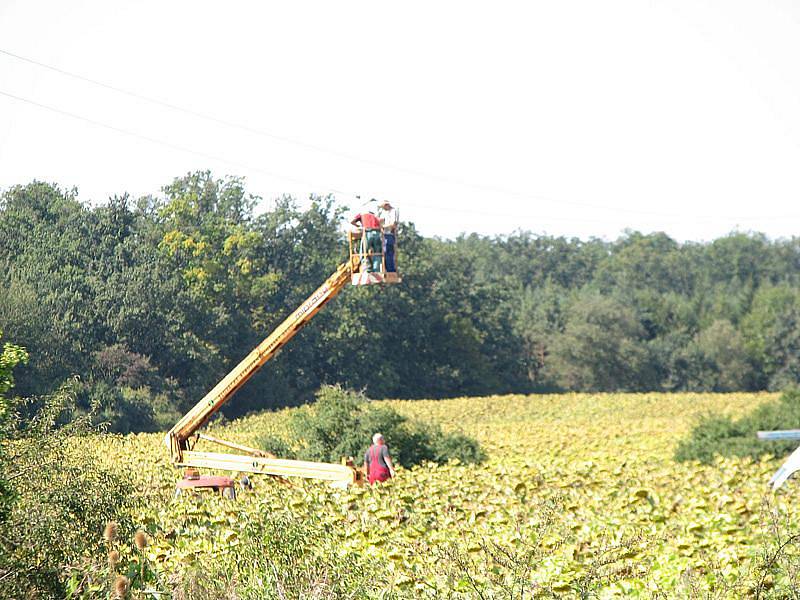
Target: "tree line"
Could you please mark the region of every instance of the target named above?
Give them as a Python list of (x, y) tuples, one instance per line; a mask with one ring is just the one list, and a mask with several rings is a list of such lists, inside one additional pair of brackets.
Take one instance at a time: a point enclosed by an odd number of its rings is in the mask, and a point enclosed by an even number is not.
[[(346, 289), (225, 407), (226, 416), (303, 403), (323, 384), (340, 384), (375, 397), (413, 398), (565, 390), (594, 391), (720, 391), (778, 389), (797, 383), (800, 378), (800, 238), (771, 240), (758, 233), (734, 233), (708, 243), (679, 243), (666, 235), (629, 232), (615, 241), (570, 239), (522, 232), (496, 237), (464, 235), (452, 240), (422, 237), (411, 223), (403, 223), (397, 256), (404, 281), (398, 287)], [(291, 197), (278, 198), (259, 211), (260, 199), (248, 193), (242, 179), (197, 172), (175, 179), (158, 195), (135, 199), (123, 194), (97, 206), (77, 201), (77, 192), (39, 181), (7, 189), (0, 200), (0, 332), (30, 353), (29, 363), (16, 371), (17, 395), (47, 395), (75, 374), (79, 377), (77, 395), (84, 410), (92, 406), (118, 431), (167, 428), (347, 258), (341, 223), (346, 210), (331, 197), (315, 197), (305, 210)]]

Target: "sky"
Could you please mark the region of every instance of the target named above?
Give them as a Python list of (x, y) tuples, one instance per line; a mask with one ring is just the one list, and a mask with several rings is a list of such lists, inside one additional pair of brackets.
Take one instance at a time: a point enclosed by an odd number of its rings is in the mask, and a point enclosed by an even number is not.
[(736, 230), (763, 232), (773, 238), (797, 235), (800, 215), (800, 2), (771, 0), (441, 2), (341, 2), (71, 1), (0, 0), (0, 190), (36, 179), (79, 188), (79, 199), (99, 204), (111, 196), (155, 194), (174, 178), (198, 169), (245, 177), (248, 191), (263, 198), (262, 211), (279, 195), (334, 194), (343, 205), (357, 206), (356, 195), (390, 200), (424, 235), (452, 237), (464, 232), (498, 236), (519, 230), (574, 237), (615, 239), (626, 230), (663, 231), (679, 240), (707, 241)]

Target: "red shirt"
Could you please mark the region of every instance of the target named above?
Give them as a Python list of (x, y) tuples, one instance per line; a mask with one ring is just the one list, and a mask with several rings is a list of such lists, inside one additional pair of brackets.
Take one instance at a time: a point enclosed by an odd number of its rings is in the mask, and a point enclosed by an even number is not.
[(380, 229), (381, 225), (379, 219), (373, 214), (371, 213), (357, 214), (354, 221), (360, 221), (365, 229)]

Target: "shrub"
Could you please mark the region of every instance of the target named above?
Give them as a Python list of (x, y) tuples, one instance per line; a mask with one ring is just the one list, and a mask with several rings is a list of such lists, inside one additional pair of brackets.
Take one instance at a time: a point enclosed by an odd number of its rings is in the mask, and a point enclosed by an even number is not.
[(450, 459), (456, 459), (462, 463), (466, 464), (483, 462), (486, 456), (477, 441), (461, 433), (454, 433), (446, 435), (437, 435), (434, 440), (434, 445), (435, 453), (434, 462), (445, 462)]
[[(5, 398), (5, 394), (14, 387), (13, 369), (18, 365), (27, 363), (29, 354), (22, 348), (6, 342), (0, 349), (0, 467), (5, 464), (6, 459), (3, 441), (13, 429), (13, 423), (11, 419), (12, 402)], [(0, 524), (4, 522), (13, 505), (15, 493), (12, 482), (6, 479), (6, 468), (0, 468)]]
[(298, 458), (296, 450), (284, 439), (273, 435), (262, 435), (258, 441), (258, 445), (263, 449), (274, 454), (277, 458), (292, 459), (296, 459)]
[[(67, 571), (88, 555), (103, 550), (102, 532), (106, 521), (117, 520), (123, 533), (132, 527), (127, 517), (132, 502), (130, 486), (121, 476), (100, 467), (84, 449), (76, 446), (80, 437), (92, 432), (91, 415), (72, 419), (75, 398), (68, 385), (51, 396), (39, 400), (15, 401), (10, 406), (11, 413), (4, 433), (7, 459), (0, 464), (0, 480), (4, 479), (13, 485), (12, 500), (4, 521), (0, 523), (0, 598), (62, 598), (66, 596)], [(23, 424), (17, 416), (22, 412), (33, 416)]]
[(92, 354), (92, 368), (85, 378), (74, 386), (79, 408), (85, 412), (94, 411), (96, 423), (105, 423), (111, 432), (121, 433), (163, 431), (170, 428), (182, 415), (176, 408), (183, 396), (174, 380), (161, 377), (148, 358), (130, 351), (124, 345), (114, 344)]
[(768, 430), (800, 428), (800, 391), (787, 391), (777, 401), (761, 405), (749, 414), (735, 421), (729, 417), (710, 415), (704, 416), (692, 430), (688, 438), (680, 442), (675, 453), (675, 459), (679, 461), (696, 460), (707, 464), (713, 461), (714, 456), (749, 456), (756, 458), (767, 453), (779, 455), (790, 452), (798, 446), (797, 440), (763, 441), (757, 439), (756, 432), (760, 430)]
[(438, 426), (410, 420), (393, 409), (385, 406), (374, 406), (362, 393), (350, 391), (337, 386), (324, 386), (317, 392), (317, 402), (294, 412), (289, 421), (289, 441), (267, 435), (259, 440), (261, 447), (284, 457), (289, 456), (312, 461), (338, 462), (342, 456), (353, 456), (358, 463), (374, 432), (382, 432), (390, 446), (394, 461), (407, 467), (427, 461), (446, 462), (450, 459), (457, 459), (463, 463), (477, 463), (486, 458), (477, 441), (461, 433), (445, 434)]

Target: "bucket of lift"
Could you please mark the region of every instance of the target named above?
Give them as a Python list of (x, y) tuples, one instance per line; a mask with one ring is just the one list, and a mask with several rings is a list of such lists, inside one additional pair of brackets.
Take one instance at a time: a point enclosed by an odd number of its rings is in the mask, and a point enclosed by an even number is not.
[[(349, 231), (348, 239), (350, 262), (352, 267), (351, 284), (358, 286), (377, 284), (394, 284), (401, 283), (402, 279), (396, 268), (397, 262), (397, 239), (395, 234), (394, 257), (394, 271), (386, 271), (386, 256), (382, 253), (380, 257), (380, 270), (371, 270), (372, 259), (377, 255), (370, 250), (365, 250), (361, 242), (362, 236), (361, 232)], [(386, 248), (385, 242), (382, 238), (381, 248)]]

